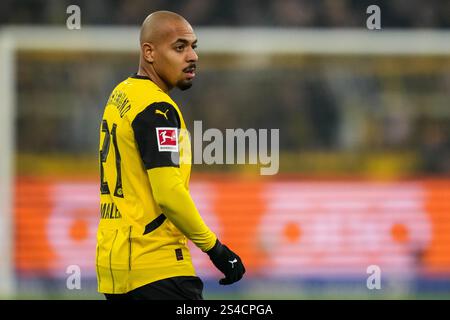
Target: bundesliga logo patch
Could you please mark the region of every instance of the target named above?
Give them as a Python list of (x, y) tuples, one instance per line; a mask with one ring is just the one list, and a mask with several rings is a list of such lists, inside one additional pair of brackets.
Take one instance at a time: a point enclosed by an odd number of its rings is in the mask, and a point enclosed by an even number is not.
[(163, 127), (157, 127), (156, 130), (158, 145), (158, 149), (159, 151), (163, 151), (178, 152), (178, 141), (177, 128)]

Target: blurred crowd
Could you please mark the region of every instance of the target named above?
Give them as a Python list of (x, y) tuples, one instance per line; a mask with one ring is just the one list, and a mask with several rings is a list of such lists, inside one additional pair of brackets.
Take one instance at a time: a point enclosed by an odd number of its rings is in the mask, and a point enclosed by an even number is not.
[(0, 5), (0, 24), (64, 24), (67, 18), (66, 9), (71, 4), (80, 5), (82, 16), (82, 23), (92, 25), (135, 25), (140, 23), (148, 13), (157, 10), (171, 10), (179, 13), (186, 17), (193, 25), (212, 26), (265, 26), (288, 27), (364, 27), (368, 16), (365, 11), (369, 5), (376, 4), (381, 8), (382, 27), (387, 28), (450, 28), (450, 1), (446, 0), (295, 0), (183, 0), (64, 0), (1, 0)]
[[(394, 160), (395, 170), (406, 171), (410, 174), (450, 174), (450, 119), (448, 111), (450, 98), (450, 59), (388, 57), (371, 60), (358, 59), (354, 57), (334, 58), (323, 56), (309, 59), (304, 57), (291, 66), (282, 59), (277, 63), (257, 68), (248, 68), (244, 66), (201, 64), (194, 87), (185, 92), (174, 90), (172, 96), (182, 109), (189, 130), (193, 131), (193, 120), (203, 120), (203, 130), (216, 127), (223, 132), (228, 128), (280, 129), (281, 164), (298, 171), (326, 170), (334, 156), (341, 155), (338, 170), (363, 171), (369, 168), (372, 161), (388, 164)], [(17, 146), (20, 153), (56, 154), (97, 154), (99, 123), (104, 106), (113, 87), (136, 71), (138, 57), (134, 55), (102, 55), (86, 53), (68, 57), (56, 54), (50, 56), (29, 54), (19, 55), (17, 129)], [(326, 164), (313, 162), (309, 168), (301, 168), (304, 153), (327, 154)], [(414, 156), (404, 158), (404, 153)]]

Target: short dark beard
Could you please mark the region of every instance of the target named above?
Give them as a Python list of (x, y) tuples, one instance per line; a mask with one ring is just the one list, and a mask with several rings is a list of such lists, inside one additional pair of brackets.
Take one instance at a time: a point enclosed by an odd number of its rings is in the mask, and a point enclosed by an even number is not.
[(181, 80), (177, 82), (176, 87), (183, 91), (189, 89), (192, 85), (192, 81), (182, 80)]

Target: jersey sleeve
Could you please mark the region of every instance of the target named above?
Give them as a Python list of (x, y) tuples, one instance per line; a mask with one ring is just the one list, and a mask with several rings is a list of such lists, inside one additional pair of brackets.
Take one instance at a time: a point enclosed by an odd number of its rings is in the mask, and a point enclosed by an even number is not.
[(178, 168), (164, 167), (166, 168), (154, 168), (147, 171), (152, 188), (155, 200), (161, 208), (165, 216), (188, 238), (199, 248), (205, 252), (211, 249), (215, 244), (217, 237), (206, 224), (199, 213), (189, 192), (184, 185)]
[(179, 156), (178, 137), (180, 126), (180, 121), (177, 110), (170, 104), (165, 102), (158, 102), (150, 105), (135, 117), (132, 124), (136, 142), (148, 175), (155, 201), (160, 207), (167, 218), (188, 238), (203, 251), (207, 251), (213, 247), (217, 238), (205, 223), (199, 213), (191, 196), (182, 179), (179, 167)]
[(146, 169), (161, 167), (179, 167), (179, 154), (178, 137), (180, 129), (180, 120), (177, 112), (174, 106), (166, 102), (156, 102), (148, 106), (133, 119), (132, 126), (137, 146)]

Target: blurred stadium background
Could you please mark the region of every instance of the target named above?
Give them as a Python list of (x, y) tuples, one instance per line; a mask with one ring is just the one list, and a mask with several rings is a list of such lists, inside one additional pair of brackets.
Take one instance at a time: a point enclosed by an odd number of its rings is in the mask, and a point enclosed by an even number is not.
[[(205, 297), (231, 299), (310, 299), (450, 298), (450, 31), (450, 2), (409, 0), (249, 1), (192, 0), (188, 1), (100, 0), (93, 1), (5, 0), (0, 2), (0, 89), (1, 101), (0, 140), (0, 299), (67, 299), (72, 298), (103, 299), (96, 291), (95, 270), (95, 233), (99, 216), (97, 164), (99, 119), (112, 87), (137, 70), (138, 57), (137, 28), (147, 14), (164, 8), (178, 12), (189, 20), (199, 36), (199, 76), (190, 91), (173, 93), (191, 130), (194, 120), (203, 120), (203, 128), (280, 128), (280, 171), (276, 176), (260, 176), (257, 165), (193, 165), (192, 193), (203, 216), (220, 237), (239, 252), (249, 269), (245, 280), (227, 289), (216, 285), (219, 276), (205, 256), (193, 248), (198, 273), (205, 282)], [(382, 31), (366, 30), (366, 8), (372, 4), (380, 5)], [(73, 3), (81, 7), (81, 30), (66, 29), (66, 8)], [(370, 290), (366, 287), (367, 267), (374, 264), (381, 268), (381, 290)], [(81, 267), (81, 290), (68, 290), (66, 268), (73, 264)]]

